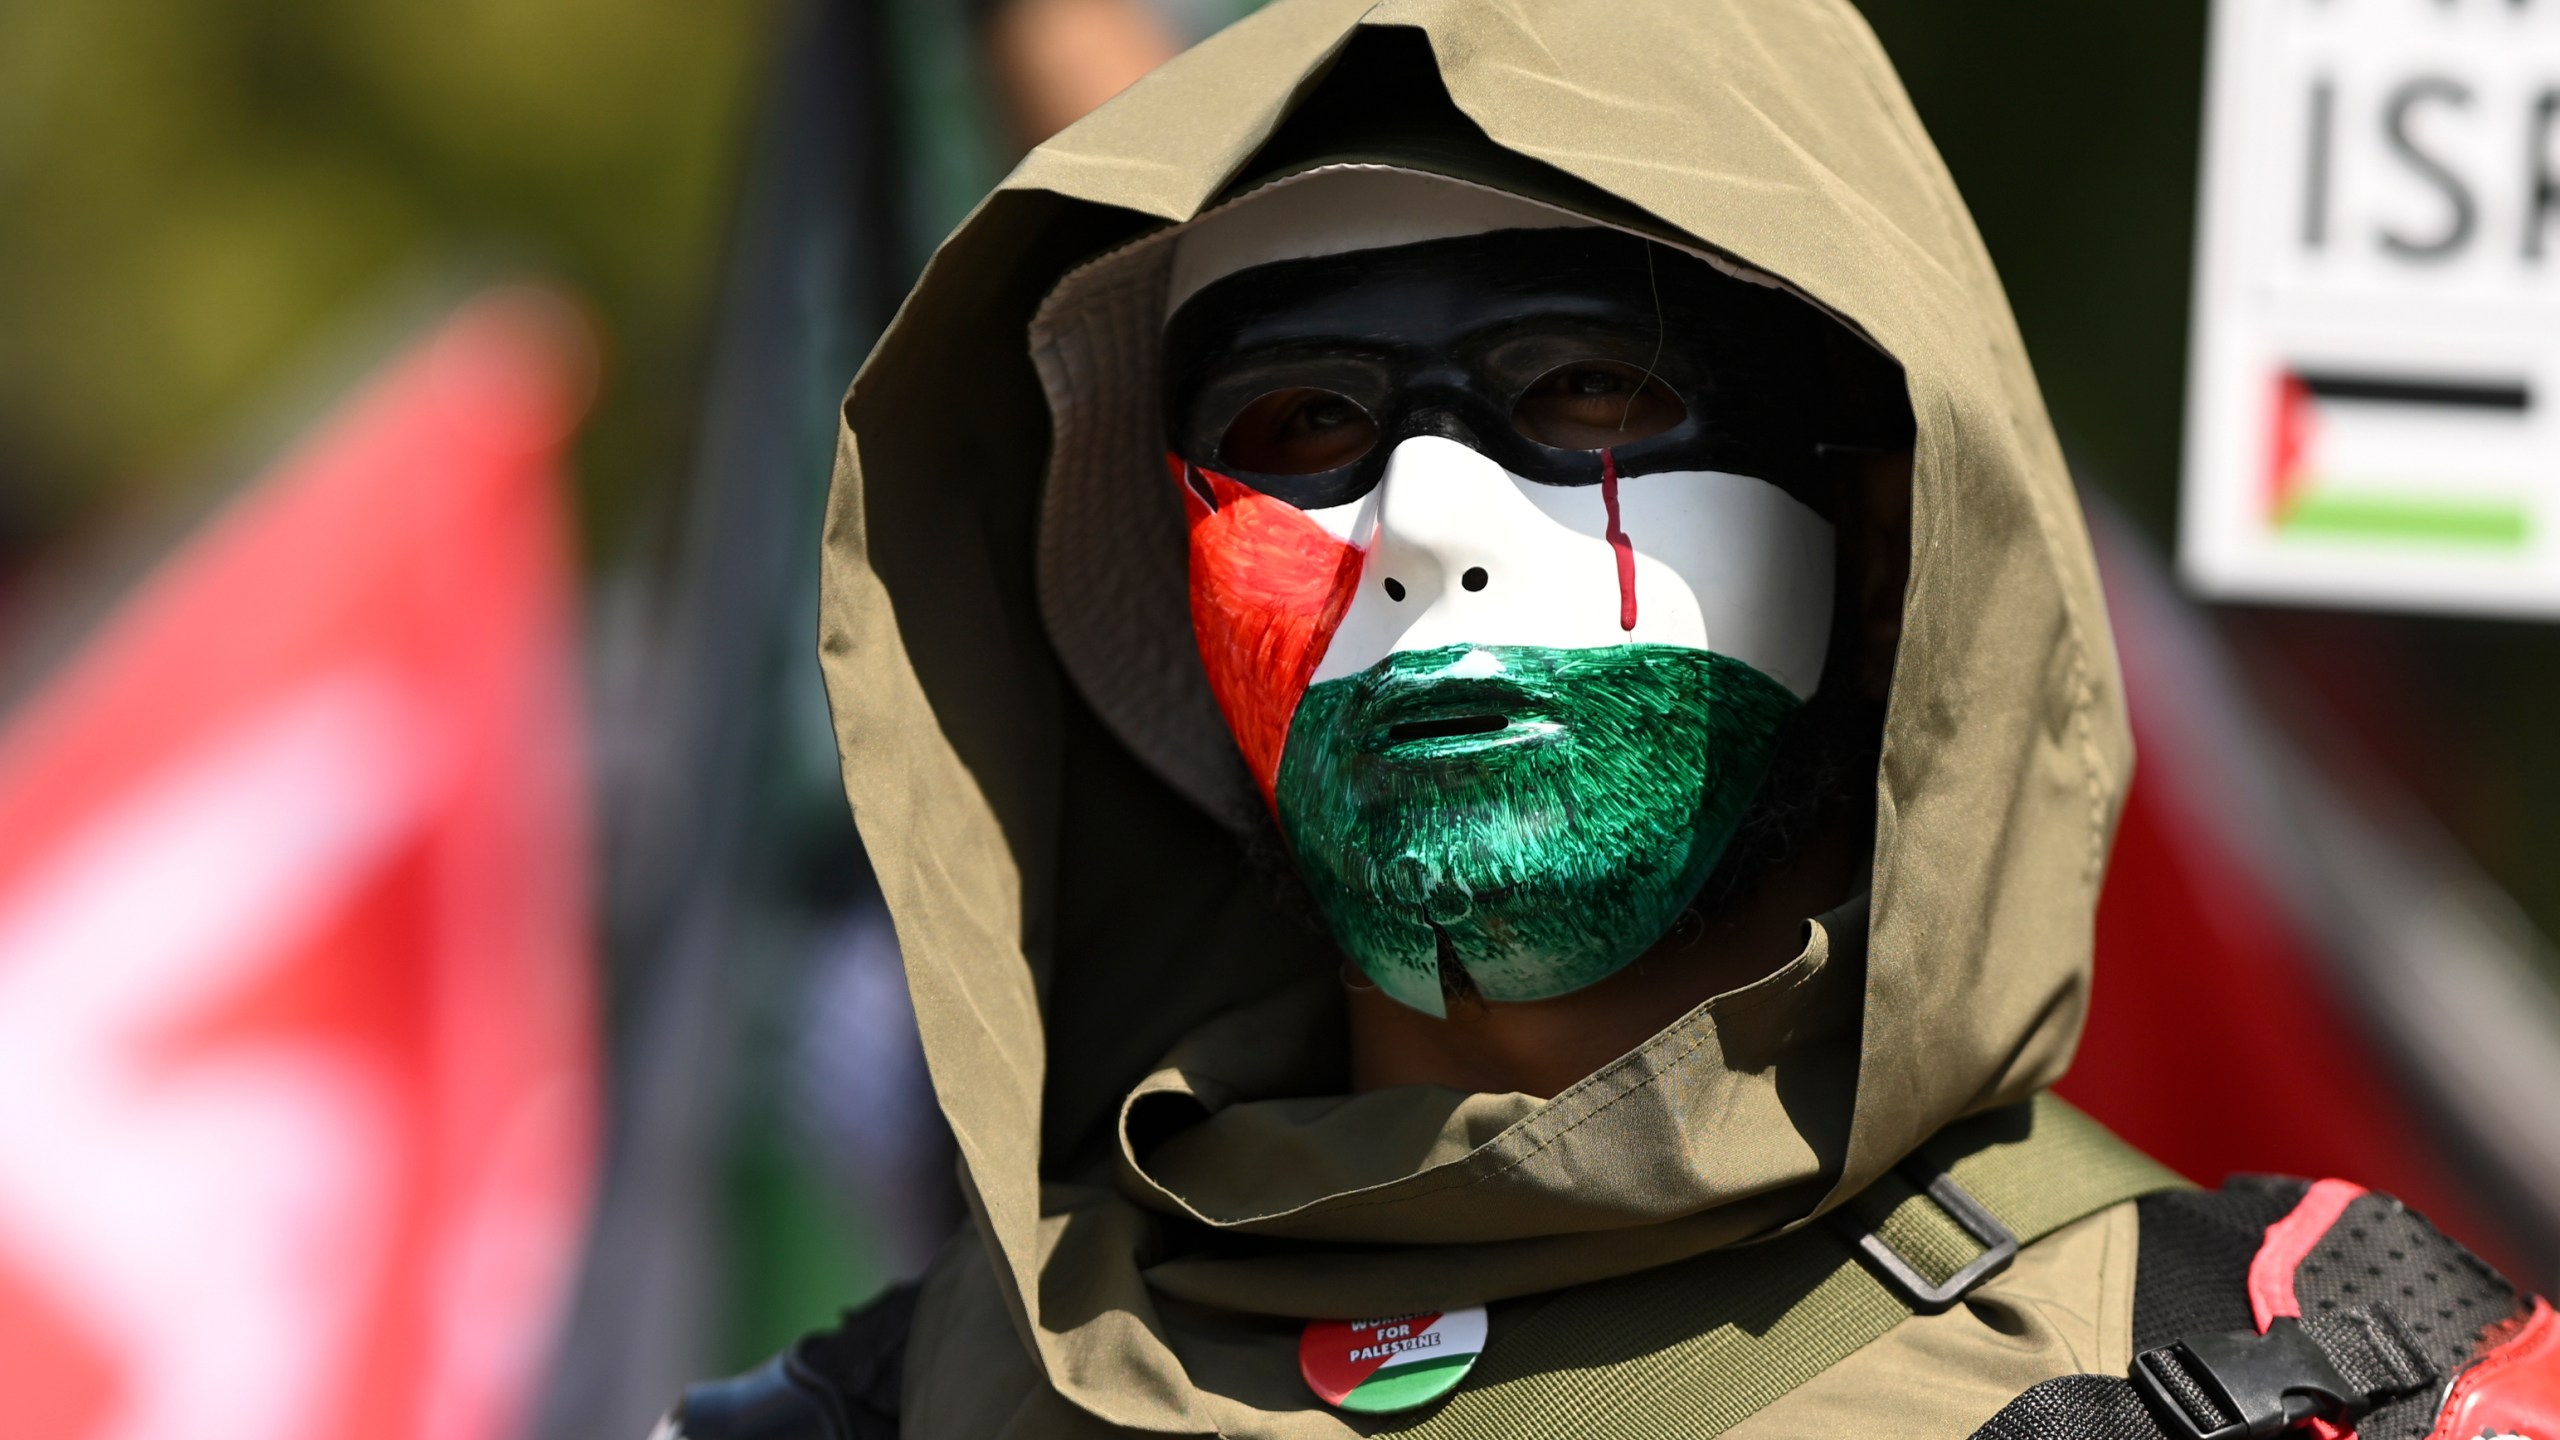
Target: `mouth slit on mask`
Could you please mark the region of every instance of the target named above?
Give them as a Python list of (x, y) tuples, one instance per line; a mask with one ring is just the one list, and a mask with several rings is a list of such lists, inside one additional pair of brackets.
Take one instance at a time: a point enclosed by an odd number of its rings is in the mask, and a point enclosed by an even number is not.
[(1443, 717), (1392, 725), (1388, 731), (1388, 741), (1394, 744), (1416, 741), (1496, 733), (1509, 727), (1509, 716), (1498, 714), (1472, 715)]

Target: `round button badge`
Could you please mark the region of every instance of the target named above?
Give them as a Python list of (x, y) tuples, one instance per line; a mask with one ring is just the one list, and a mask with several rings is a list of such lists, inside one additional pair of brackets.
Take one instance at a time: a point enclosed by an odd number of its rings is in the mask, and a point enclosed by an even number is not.
[(1418, 1407), (1444, 1397), (1460, 1383), (1483, 1350), (1487, 1332), (1487, 1311), (1482, 1305), (1444, 1312), (1423, 1312), (1368, 1319), (1309, 1322), (1301, 1334), (1300, 1361), (1303, 1377), (1321, 1400), (1342, 1410), (1366, 1414), (1390, 1413)]

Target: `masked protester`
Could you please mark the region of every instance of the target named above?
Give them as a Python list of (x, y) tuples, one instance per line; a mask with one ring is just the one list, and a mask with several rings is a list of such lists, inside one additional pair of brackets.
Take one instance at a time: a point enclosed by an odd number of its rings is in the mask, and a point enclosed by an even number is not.
[(1834, 0), (1281, 0), (1045, 145), (951, 238), (852, 388), (828, 526), (823, 651), (849, 794), (896, 919), (940, 1102), (957, 1135), (973, 1220), (924, 1278), (745, 1378), (692, 1389), (666, 1427), (685, 1437), (1015, 1437), (2016, 1436), (2560, 1434), (2560, 1320), (2394, 1202), (2338, 1181), (2250, 1181), (2199, 1193), (2052, 1098), (2086, 1008), (2093, 909), (2131, 753), (2099, 588), (2065, 471), (1990, 263), (1872, 36)]

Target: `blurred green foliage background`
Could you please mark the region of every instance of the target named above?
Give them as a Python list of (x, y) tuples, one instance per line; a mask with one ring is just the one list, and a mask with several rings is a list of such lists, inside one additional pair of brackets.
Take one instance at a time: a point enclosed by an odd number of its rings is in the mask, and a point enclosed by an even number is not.
[(2075, 461), (2164, 543), (2174, 524), (2200, 135), (2206, 0), (2094, 0), (2060, 5), (2028, 0), (1857, 0), (1897, 65), (1994, 254), (2052, 411)]
[(609, 383), (583, 443), (589, 517), (609, 530), (619, 491), (673, 477), (680, 465), (713, 275), (772, 7), (752, 0), (8, 0), (0, 5), (0, 493), (6, 546), (23, 553), (174, 483), (321, 338), (410, 279), (467, 252), (560, 278), (591, 300), (605, 340)]

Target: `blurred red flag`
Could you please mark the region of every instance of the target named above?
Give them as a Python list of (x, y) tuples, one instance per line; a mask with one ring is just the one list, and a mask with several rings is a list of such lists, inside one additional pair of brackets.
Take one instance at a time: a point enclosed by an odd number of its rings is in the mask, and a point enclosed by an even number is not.
[(0, 1382), (10, 1433), (66, 1440), (328, 1440), (341, 1436), (486, 1440), (520, 1421), (569, 1281), (595, 1165), (596, 1098), (583, 786), (559, 460), (586, 396), (584, 333), (556, 299), (506, 291), (465, 308), (370, 382), (302, 447), (159, 569), (0, 733)]
[[(2427, 1134), (2427, 1121), (2365, 1018), (2323, 966), (2320, 937), (2305, 932), (2187, 777), (2172, 774), (2166, 746), (2143, 750), (2099, 908), (2097, 993), (2082, 1049), (2061, 1091), (2170, 1166), (2209, 1186), (2246, 1171), (2349, 1179), (2402, 1198), (2468, 1244), (2515, 1268), (2517, 1250), (2464, 1187), (2462, 1175)], [(2136, 740), (2149, 739), (2144, 704), (2136, 702)]]
[[(2379, 1011), (2358, 995), (2339, 949), (2340, 933), (2358, 926), (2347, 878), (2326, 873), (2306, 825), (2363, 824), (2258, 710), (2204, 616), (2185, 600), (2103, 506), (2092, 515), (2139, 756), (2097, 915), (2095, 990), (2088, 1026), (2061, 1092), (2162, 1161), (2207, 1186), (2246, 1172), (2344, 1178), (2393, 1194), (2511, 1273), (2524, 1273), (2530, 1251), (2482, 1199), (2443, 1128), (2463, 1115), (2430, 1115), (2401, 1063), (2420, 1017)], [(2370, 964), (2449, 965), (2460, 956), (2386, 953)], [(2410, 873), (2395, 888), (2427, 889), (2429, 877)]]

